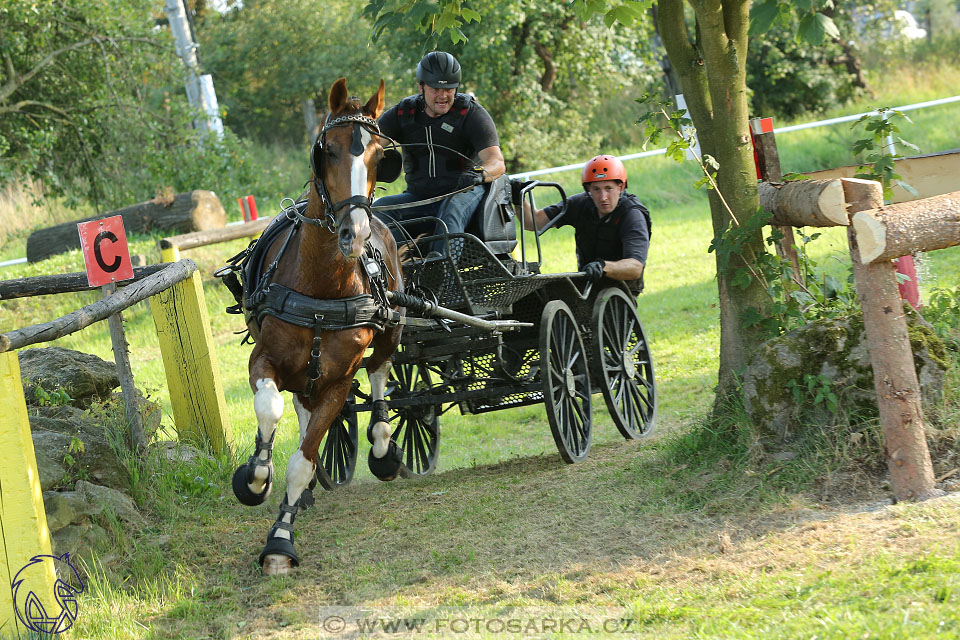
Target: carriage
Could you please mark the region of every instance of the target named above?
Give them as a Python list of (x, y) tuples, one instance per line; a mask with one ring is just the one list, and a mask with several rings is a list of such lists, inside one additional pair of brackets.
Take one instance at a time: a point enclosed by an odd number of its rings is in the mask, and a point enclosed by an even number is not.
[[(465, 233), (441, 235), (447, 249), (441, 258), (426, 261), (416, 258), (404, 262), (404, 276), (409, 293), (455, 313), (429, 319), (407, 317), (386, 390), (393, 438), (402, 450), (401, 476), (412, 477), (428, 474), (437, 467), (441, 416), (456, 406), (465, 415), (542, 403), (559, 453), (568, 464), (585, 460), (591, 445), (593, 424), (592, 395), (601, 393), (613, 422), (625, 439), (641, 439), (653, 431), (657, 408), (657, 391), (649, 345), (636, 309), (635, 297), (622, 283), (604, 279), (595, 287), (580, 273), (540, 274), (541, 258), (539, 236), (564, 215), (534, 233), (536, 242), (526, 243), (526, 234), (517, 234), (516, 206), (507, 175), (496, 179)], [(372, 410), (370, 398), (355, 381), (348, 399), (323, 441), (316, 472), (317, 480), (326, 490), (346, 486), (353, 477), (358, 452), (358, 413)], [(518, 195), (535, 207), (534, 189), (556, 190), (565, 202), (561, 185), (531, 180)], [(423, 218), (400, 223), (406, 229), (433, 228), (436, 218)], [(402, 234), (401, 252), (416, 253), (412, 232)], [(425, 244), (436, 237), (420, 237), (415, 242)]]
[[(349, 94), (343, 77), (330, 88), (328, 113), (310, 152), (312, 175), (304, 200), (287, 205), (257, 240), (217, 272), (238, 302), (227, 311), (243, 314), (254, 345), (248, 368), (257, 426), (253, 454), (233, 472), (232, 488), (240, 504), (255, 506), (265, 503), (274, 485), (273, 444), (284, 407), (283, 391), (291, 392), (300, 427), (300, 444), (287, 461), (285, 492), (258, 561), (266, 575), (283, 575), (301, 563), (294, 547), (294, 521), (299, 511), (314, 502), (312, 490), (318, 482), (328, 490), (347, 485), (353, 477), (358, 450), (357, 414), (368, 410), (369, 468), (381, 480), (429, 474), (437, 465), (441, 415), (455, 405), (465, 414), (543, 402), (560, 455), (568, 462), (583, 460), (590, 448), (593, 422), (592, 391), (600, 388), (616, 425), (626, 438), (642, 438), (653, 429), (657, 400), (650, 350), (631, 296), (618, 285), (591, 288), (579, 273), (540, 274), (540, 235), (529, 253), (522, 233), (518, 244), (515, 200), (535, 206), (533, 189), (542, 186), (563, 190), (556, 184), (530, 182), (516, 196), (506, 175), (491, 183), (487, 196), (466, 232), (413, 239), (406, 222), (395, 231), (408, 240), (399, 246), (375, 212), (372, 196), (378, 179), (388, 182), (399, 174), (400, 153), (376, 122), (384, 107), (384, 82), (365, 104)], [(440, 259), (420, 259), (416, 243), (440, 239), (447, 250)], [(371, 392), (362, 392), (354, 377), (361, 366), (366, 369)], [(402, 252), (411, 258), (401, 265)]]

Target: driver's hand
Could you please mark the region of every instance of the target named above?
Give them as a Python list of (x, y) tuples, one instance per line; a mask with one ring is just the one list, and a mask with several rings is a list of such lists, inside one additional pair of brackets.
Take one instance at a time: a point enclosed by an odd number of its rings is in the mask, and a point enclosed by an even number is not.
[(484, 180), (482, 169), (471, 169), (463, 172), (459, 177), (457, 184), (457, 190), (475, 186), (482, 184)]
[(604, 261), (601, 260), (588, 263), (582, 269), (582, 271), (587, 277), (590, 282), (598, 282), (604, 275)]
[(510, 183), (512, 203), (516, 205), (521, 204), (521, 191), (533, 181), (516, 179), (511, 179)]

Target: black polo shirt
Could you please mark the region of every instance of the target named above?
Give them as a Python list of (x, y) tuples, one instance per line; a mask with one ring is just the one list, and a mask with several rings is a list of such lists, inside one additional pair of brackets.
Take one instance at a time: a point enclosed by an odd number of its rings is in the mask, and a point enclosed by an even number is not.
[[(616, 208), (606, 216), (600, 219), (595, 203), (585, 191), (567, 198), (567, 212), (556, 226), (570, 225), (574, 227), (579, 269), (591, 262), (602, 259), (613, 261), (632, 257), (646, 265), (650, 234), (650, 220), (648, 211), (635, 195), (624, 191)], [(544, 208), (544, 213), (551, 219), (557, 216), (561, 210), (561, 202)], [(643, 290), (643, 276), (638, 280), (626, 282), (629, 288), (636, 293)]]

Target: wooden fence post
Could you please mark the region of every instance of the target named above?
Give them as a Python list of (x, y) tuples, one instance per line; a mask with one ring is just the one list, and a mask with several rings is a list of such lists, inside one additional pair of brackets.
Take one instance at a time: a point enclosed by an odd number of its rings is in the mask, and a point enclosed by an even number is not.
[[(761, 180), (771, 183), (781, 183), (783, 178), (772, 122), (772, 118), (752, 118), (750, 122), (751, 134), (755, 152), (758, 176)], [(778, 254), (782, 260), (788, 261), (793, 270), (792, 279), (797, 283), (803, 283), (803, 278), (800, 268), (793, 227), (789, 225), (776, 225), (776, 229), (784, 236), (776, 246)]]
[[(922, 500), (943, 494), (936, 488), (932, 464), (925, 437), (919, 387), (902, 304), (896, 285), (895, 267), (890, 259), (867, 264), (861, 263), (856, 227), (850, 224), (848, 231), (850, 251), (874, 376), (874, 382), (892, 491), (897, 500)], [(852, 179), (842, 179), (850, 214), (883, 207), (882, 187), (877, 182)]]
[[(0, 353), (0, 415), (0, 446), (6, 454), (0, 469), (0, 567), (0, 633), (7, 634), (12, 631), (17, 637), (29, 633), (17, 619), (11, 586), (15, 574), (35, 555), (52, 555), (49, 532), (22, 384), (17, 352)], [(54, 602), (53, 591), (56, 578), (52, 563), (46, 561), (43, 587), (45, 593), (41, 599), (43, 603)], [(31, 586), (35, 592), (38, 585), (34, 582)]]
[(200, 442), (208, 441), (217, 454), (227, 449), (232, 438), (226, 411), (223, 388), (202, 287), (201, 275), (195, 271), (191, 277), (151, 297), (151, 306), (159, 341), (175, 421), (180, 437)]

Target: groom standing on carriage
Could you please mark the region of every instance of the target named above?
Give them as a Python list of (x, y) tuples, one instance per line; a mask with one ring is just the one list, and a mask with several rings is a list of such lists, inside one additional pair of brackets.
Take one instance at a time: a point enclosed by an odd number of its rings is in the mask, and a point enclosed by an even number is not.
[[(440, 51), (433, 51), (424, 56), (417, 66), (418, 94), (406, 97), (381, 115), (379, 121), (381, 133), (402, 145), (403, 165), (407, 187), (403, 193), (377, 199), (376, 206), (404, 205), (425, 200), (434, 201), (410, 207), (381, 210), (377, 214), (387, 222), (434, 216), (442, 222), (429, 231), (434, 235), (448, 233), (463, 233), (486, 191), (484, 185), (506, 172), (495, 124), (488, 112), (470, 95), (457, 92), (461, 77), (461, 66), (453, 55)], [(428, 245), (428, 256), (441, 254), (445, 242), (438, 238)]]

